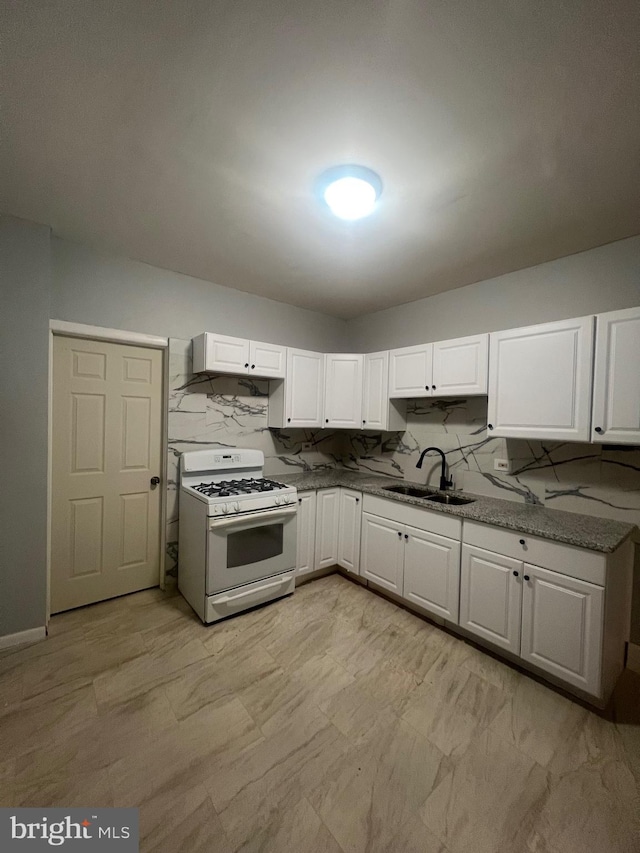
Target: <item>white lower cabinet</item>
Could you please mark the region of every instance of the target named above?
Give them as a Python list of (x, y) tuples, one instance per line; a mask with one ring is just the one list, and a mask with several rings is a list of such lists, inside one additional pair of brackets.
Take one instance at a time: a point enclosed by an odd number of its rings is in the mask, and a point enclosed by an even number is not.
[(522, 562), (469, 545), (463, 545), (462, 552), (460, 592), (460, 615), (459, 624), (465, 629), (516, 655), (520, 652)]
[(382, 587), (400, 595), (402, 591), (403, 582), (402, 578), (404, 554), (404, 544), (402, 526), (393, 521), (363, 512), (362, 520), (361, 561), (362, 569), (361, 574)]
[(450, 621), (457, 622), (459, 605), (460, 542), (413, 527), (406, 526), (403, 533), (404, 557), (403, 597), (417, 604), (421, 607)]
[(589, 693), (596, 694), (600, 691), (601, 657), (605, 591), (602, 587), (524, 563), (521, 657), (532, 664)]
[(297, 547), (296, 570), (298, 576), (314, 570), (315, 565), (316, 506), (317, 502), (316, 491), (298, 492), (297, 530)]
[(348, 571), (357, 574), (359, 573), (360, 559), (361, 511), (362, 504), (361, 493), (345, 488), (340, 488), (338, 536), (338, 556), (337, 563)]
[(316, 515), (315, 554), (314, 569), (326, 568), (337, 564), (338, 558), (339, 513), (340, 505), (340, 487), (321, 489), (317, 492)]

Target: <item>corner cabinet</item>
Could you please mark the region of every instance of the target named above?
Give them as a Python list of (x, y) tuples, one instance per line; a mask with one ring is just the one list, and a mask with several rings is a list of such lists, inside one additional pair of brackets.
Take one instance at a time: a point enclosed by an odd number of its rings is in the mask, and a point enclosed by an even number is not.
[(280, 382), (271, 382), (270, 387), (268, 423), (269, 428), (320, 428), (323, 424), (323, 403), (324, 355), (316, 352), (288, 348), (286, 359), (286, 378)]
[(640, 307), (597, 315), (596, 320), (596, 347), (591, 441), (595, 442), (640, 445)]
[(332, 354), (325, 354), (325, 365), (324, 426), (328, 428), (343, 428), (360, 429), (362, 424), (363, 369), (364, 359), (362, 354)]
[(565, 441), (589, 441), (591, 402), (594, 317), (581, 318), (492, 333), (490, 339), (488, 410), (488, 435), (498, 437), (521, 437)]
[(394, 431), (406, 429), (406, 403), (389, 399), (389, 351), (375, 352), (364, 355), (364, 379), (362, 421), (362, 430)]
[(203, 333), (192, 340), (193, 373), (207, 372), (240, 375), (252, 375), (263, 378), (285, 378), (286, 347), (211, 333)]

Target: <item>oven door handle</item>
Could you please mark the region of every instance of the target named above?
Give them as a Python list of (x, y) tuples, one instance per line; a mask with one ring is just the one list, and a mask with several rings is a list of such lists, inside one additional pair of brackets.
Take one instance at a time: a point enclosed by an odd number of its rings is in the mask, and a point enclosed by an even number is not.
[(215, 602), (217, 604), (223, 604), (236, 601), (240, 599), (258, 594), (261, 594), (266, 591), (283, 585), (290, 582), (293, 576), (292, 573), (287, 573), (278, 581), (248, 591), (226, 596), (219, 598), (216, 595)]
[(250, 524), (267, 520), (272, 520), (276, 518), (285, 518), (298, 513), (296, 504), (275, 509), (252, 513), (250, 512), (230, 517), (228, 516), (215, 519), (210, 522), (209, 529), (214, 530), (223, 527), (240, 524)]

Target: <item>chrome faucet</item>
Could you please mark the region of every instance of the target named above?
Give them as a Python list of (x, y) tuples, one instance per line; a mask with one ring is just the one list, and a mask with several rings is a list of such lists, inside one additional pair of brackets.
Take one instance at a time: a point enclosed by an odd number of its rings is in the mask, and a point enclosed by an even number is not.
[(445, 453), (440, 448), (434, 447), (427, 447), (421, 454), (416, 466), (418, 468), (422, 468), (423, 460), (426, 454), (432, 451), (434, 451), (440, 454), (442, 458), (441, 474), (440, 479), (440, 490), (445, 490), (453, 486), (453, 480), (446, 477), (446, 460)]

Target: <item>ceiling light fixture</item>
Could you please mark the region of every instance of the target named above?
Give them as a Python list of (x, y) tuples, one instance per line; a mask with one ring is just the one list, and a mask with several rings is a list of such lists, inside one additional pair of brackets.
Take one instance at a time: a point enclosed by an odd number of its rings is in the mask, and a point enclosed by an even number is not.
[(318, 189), (321, 197), (335, 216), (345, 220), (356, 220), (367, 216), (372, 213), (382, 190), (382, 183), (380, 177), (371, 169), (357, 165), (341, 165), (326, 170), (320, 177), (318, 183)]

